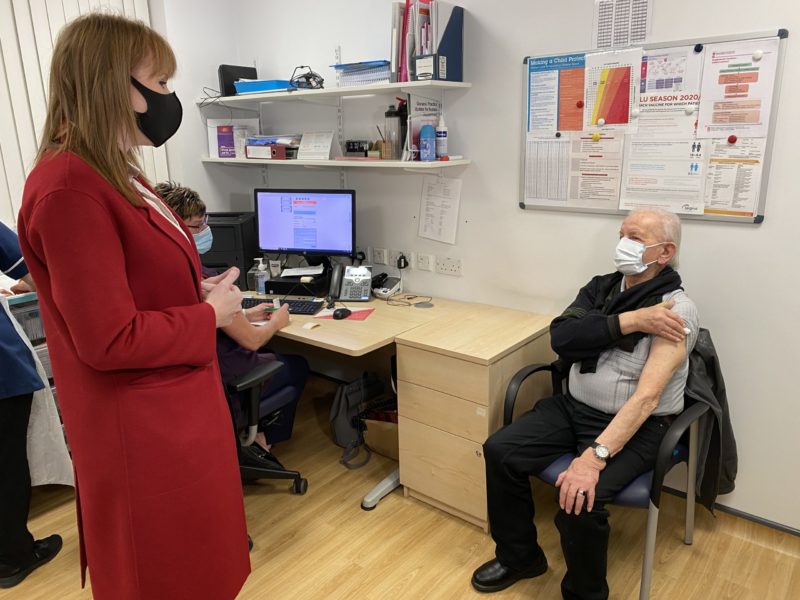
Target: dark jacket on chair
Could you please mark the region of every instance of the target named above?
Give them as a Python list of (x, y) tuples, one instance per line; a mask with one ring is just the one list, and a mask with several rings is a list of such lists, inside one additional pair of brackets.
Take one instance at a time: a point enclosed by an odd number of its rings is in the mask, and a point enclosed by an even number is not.
[(689, 358), (689, 371), (684, 394), (688, 399), (708, 405), (711, 411), (700, 418), (697, 478), (696, 487), (699, 501), (712, 512), (717, 495), (733, 492), (738, 465), (737, 449), (729, 413), (725, 384), (714, 345), (708, 330), (701, 328), (694, 348)]

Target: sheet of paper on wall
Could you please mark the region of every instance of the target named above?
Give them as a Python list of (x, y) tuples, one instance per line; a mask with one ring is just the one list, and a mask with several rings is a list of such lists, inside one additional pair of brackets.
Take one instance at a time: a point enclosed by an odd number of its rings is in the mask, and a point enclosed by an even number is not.
[(566, 206), (568, 197), (570, 150), (571, 141), (568, 136), (563, 135), (559, 138), (555, 138), (555, 131), (549, 135), (540, 137), (529, 133), (526, 138), (525, 195), (525, 203), (554, 206)]
[(462, 180), (434, 176), (424, 176), (423, 181), (420, 208), (418, 236), (425, 238), (455, 245)]
[(327, 160), (341, 156), (341, 149), (335, 132), (331, 131), (325, 131), (321, 132), (307, 132), (303, 133), (297, 156), (298, 160)]
[(638, 112), (642, 48), (624, 50), (589, 53), (585, 58), (584, 103), (584, 120), (583, 130), (588, 131), (624, 131), (628, 133), (635, 133), (639, 122), (631, 117)]
[(638, 134), (664, 139), (688, 139), (694, 137), (697, 120), (697, 111), (699, 106), (703, 51), (695, 52), (695, 46), (650, 50), (642, 57), (638, 122)]
[(687, 139), (680, 141), (659, 140), (639, 135), (626, 136), (625, 145), (625, 164), (621, 186), (619, 209), (628, 210), (639, 208), (660, 208), (680, 214), (703, 214), (704, 204), (705, 166), (704, 155), (707, 144), (699, 140)]
[(528, 132), (582, 131), (583, 125), (584, 76), (585, 53), (537, 57), (530, 57), (528, 61), (528, 123), (527, 128)]
[(701, 140), (710, 146), (708, 153), (707, 179), (705, 187), (705, 214), (747, 217), (754, 216), (758, 203), (766, 138), (739, 138), (735, 144), (731, 144), (725, 139)]
[(697, 136), (703, 138), (726, 137), (731, 134), (748, 137), (763, 137), (767, 136), (778, 57), (779, 42), (776, 38), (706, 44), (702, 78), (701, 97), (698, 120)]
[(589, 132), (579, 135), (574, 135), (570, 145), (570, 166), (567, 207), (577, 207), (615, 210), (618, 206), (623, 152), (623, 134), (602, 134), (601, 139), (596, 141)]
[(594, 10), (592, 48), (604, 48), (621, 47), (644, 43), (651, 28), (652, 0), (595, 0)]

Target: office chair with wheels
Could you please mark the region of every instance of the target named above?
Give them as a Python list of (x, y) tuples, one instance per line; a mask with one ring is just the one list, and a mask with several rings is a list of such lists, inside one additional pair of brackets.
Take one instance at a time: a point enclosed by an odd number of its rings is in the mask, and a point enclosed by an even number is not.
[[(618, 493), (611, 504), (648, 509), (648, 514), (639, 598), (645, 600), (649, 598), (661, 495), (664, 477), (673, 467), (682, 462), (687, 462), (687, 495), (684, 540), (684, 544), (691, 545), (693, 540), (695, 497), (695, 483), (697, 468), (698, 444), (698, 421), (710, 408), (703, 403), (692, 403), (686, 398), (684, 411), (672, 422), (660, 444), (654, 469), (637, 477)], [(562, 382), (568, 377), (570, 364), (561, 359), (549, 364), (534, 364), (523, 368), (514, 375), (507, 389), (504, 408), (504, 426), (512, 422), (514, 409), (520, 387), (527, 378), (537, 373), (550, 372), (554, 395), (562, 393)], [(554, 486), (560, 472), (567, 469), (576, 455), (567, 452), (534, 476)]]
[[(246, 427), (245, 433), (236, 436), (241, 476), (244, 481), (267, 478), (274, 479), (293, 479), (292, 492), (301, 495), (307, 493), (308, 481), (301, 476), (299, 472), (286, 469), (271, 453), (262, 466), (255, 466), (244, 460), (243, 449), (252, 445), (255, 440), (260, 419), (264, 416), (273, 414), (282, 407), (290, 403), (297, 391), (293, 386), (287, 386), (262, 399), (261, 394), (264, 383), (284, 367), (283, 363), (276, 360), (261, 364), (250, 371), (235, 379), (226, 385), (226, 394), (231, 411), (235, 432), (241, 427)], [(249, 390), (249, 401), (245, 407), (245, 414), (237, 418), (237, 413), (234, 409), (234, 403), (239, 401), (236, 395)]]

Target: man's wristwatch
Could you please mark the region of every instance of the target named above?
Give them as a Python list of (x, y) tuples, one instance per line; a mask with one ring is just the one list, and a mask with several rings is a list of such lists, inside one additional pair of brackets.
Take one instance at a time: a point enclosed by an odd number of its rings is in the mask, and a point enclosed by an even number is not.
[(608, 447), (595, 441), (590, 444), (590, 446), (593, 450), (594, 456), (598, 459), (606, 462), (610, 456), (610, 452)]

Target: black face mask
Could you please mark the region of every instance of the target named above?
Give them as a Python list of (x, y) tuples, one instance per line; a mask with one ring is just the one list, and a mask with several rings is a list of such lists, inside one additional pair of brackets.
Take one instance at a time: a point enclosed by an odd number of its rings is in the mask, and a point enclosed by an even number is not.
[(148, 88), (132, 77), (131, 82), (134, 86), (143, 96), (147, 104), (147, 111), (143, 113), (136, 112), (137, 125), (142, 133), (157, 147), (163, 145), (178, 129), (182, 120), (182, 106), (175, 92), (168, 94), (161, 94)]

